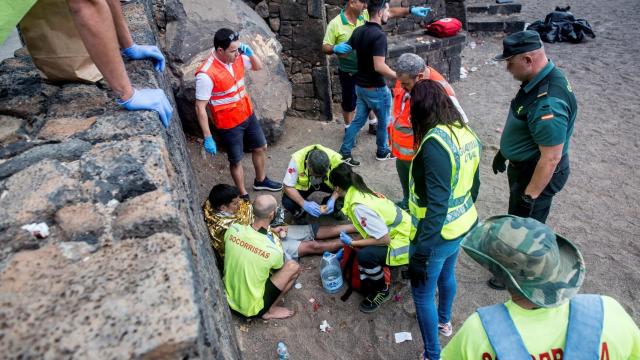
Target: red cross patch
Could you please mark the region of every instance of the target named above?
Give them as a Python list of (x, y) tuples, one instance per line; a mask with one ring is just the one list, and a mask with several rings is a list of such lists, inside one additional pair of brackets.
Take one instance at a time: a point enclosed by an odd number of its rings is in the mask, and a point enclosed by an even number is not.
[(296, 169), (292, 168), (288, 168), (288, 170), (287, 170), (289, 174), (292, 174), (296, 172)]
[(364, 228), (368, 227), (367, 226), (367, 221), (366, 217), (361, 217), (360, 222), (361, 226)]

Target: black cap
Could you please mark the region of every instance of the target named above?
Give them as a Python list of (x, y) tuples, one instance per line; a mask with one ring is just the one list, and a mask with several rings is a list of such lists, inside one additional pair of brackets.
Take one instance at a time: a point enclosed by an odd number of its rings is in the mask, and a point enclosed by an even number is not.
[(506, 60), (512, 56), (536, 50), (542, 48), (542, 43), (539, 35), (537, 32), (529, 30), (524, 30), (507, 36), (503, 41), (503, 53), (494, 57), (494, 60), (499, 61)]

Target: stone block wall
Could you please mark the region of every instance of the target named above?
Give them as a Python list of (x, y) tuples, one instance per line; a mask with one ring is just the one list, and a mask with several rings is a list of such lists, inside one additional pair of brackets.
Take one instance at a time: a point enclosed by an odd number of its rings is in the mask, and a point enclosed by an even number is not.
[[(240, 355), (220, 279), (199, 205), (195, 201), (196, 188), (177, 111), (168, 130), (163, 128), (157, 114), (150, 112), (127, 112), (116, 105), (104, 81), (95, 85), (73, 84), (56, 85), (43, 82), (25, 50), (19, 50), (16, 57), (0, 62), (0, 346), (3, 358), (52, 358), (121, 359), (128, 358), (197, 359), (238, 359)], [(156, 43), (156, 35), (148, 20), (151, 16), (146, 2), (127, 3), (125, 10), (135, 41), (141, 44)], [(135, 87), (159, 87), (170, 95), (170, 87), (164, 76), (155, 72), (150, 61), (133, 61), (125, 64)], [(46, 223), (49, 236), (33, 235), (21, 227), (33, 223)]]

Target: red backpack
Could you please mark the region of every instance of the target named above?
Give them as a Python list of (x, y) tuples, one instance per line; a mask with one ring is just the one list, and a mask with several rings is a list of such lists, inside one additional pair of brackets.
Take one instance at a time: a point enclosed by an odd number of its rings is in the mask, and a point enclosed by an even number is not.
[[(353, 290), (360, 291), (367, 293), (368, 289), (362, 289), (357, 256), (357, 250), (351, 247), (344, 245), (343, 248), (343, 256), (340, 262), (344, 281), (347, 286), (347, 290), (341, 297), (341, 301), (346, 301), (350, 296)], [(384, 278), (386, 284), (391, 285), (391, 272), (389, 266), (383, 266)]]
[(448, 37), (456, 35), (462, 28), (462, 23), (458, 19), (452, 18), (443, 18), (425, 26), (425, 28), (429, 34), (440, 38), (444, 37)]

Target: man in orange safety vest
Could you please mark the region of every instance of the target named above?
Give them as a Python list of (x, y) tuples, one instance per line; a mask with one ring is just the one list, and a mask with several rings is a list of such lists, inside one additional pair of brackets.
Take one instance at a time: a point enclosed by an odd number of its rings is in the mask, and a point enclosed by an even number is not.
[(256, 116), (245, 86), (245, 70), (261, 70), (262, 64), (249, 45), (239, 42), (239, 34), (230, 29), (222, 28), (214, 34), (214, 48), (208, 58), (196, 71), (196, 114), (204, 136), (204, 149), (209, 153), (215, 155), (218, 149), (211, 133), (207, 111), (208, 106), (219, 138), (227, 152), (232, 178), (242, 197), (249, 198), (244, 183), (244, 172), (240, 162), (245, 148), (251, 151), (256, 176), (253, 185), (253, 190), (280, 191), (283, 184), (268, 179), (265, 172), (265, 155), (267, 144), (264, 134)]
[(451, 86), (440, 73), (427, 65), (424, 59), (414, 53), (405, 53), (398, 58), (395, 67), (397, 79), (393, 92), (393, 105), (392, 120), (388, 126), (391, 152), (396, 158), (396, 167), (403, 190), (403, 198), (397, 205), (404, 209), (408, 209), (408, 182), (410, 165), (416, 150), (410, 116), (410, 93), (416, 83), (421, 80), (432, 80), (441, 84), (443, 89), (451, 99), (464, 122), (468, 122), (467, 116), (460, 105)]

